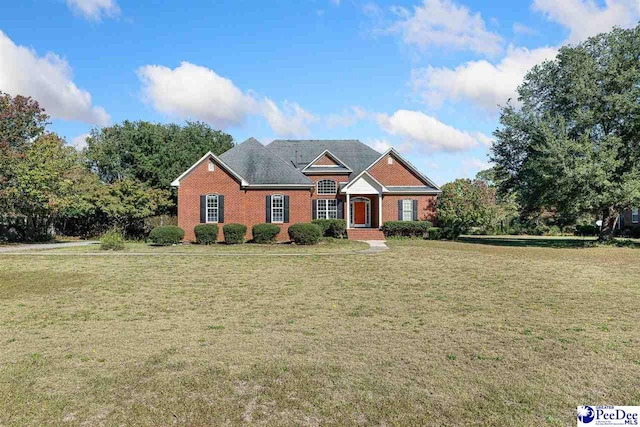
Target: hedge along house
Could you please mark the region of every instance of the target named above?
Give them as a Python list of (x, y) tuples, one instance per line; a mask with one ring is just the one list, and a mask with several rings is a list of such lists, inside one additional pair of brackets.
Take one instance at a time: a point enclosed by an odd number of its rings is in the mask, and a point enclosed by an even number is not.
[(247, 239), (251, 238), (251, 226), (261, 223), (274, 223), (282, 228), (278, 240), (288, 240), (288, 225), (296, 223), (309, 222), (315, 218), (348, 219), (347, 224), (349, 239), (382, 239), (381, 226), (386, 221), (435, 220), (435, 202), (440, 189), (430, 180), (393, 149), (380, 153), (357, 140), (276, 140), (265, 146), (252, 137), (219, 156), (208, 152), (171, 184), (178, 188), (178, 225), (185, 230), (185, 240), (194, 240), (194, 226), (203, 223), (239, 223), (248, 226)]

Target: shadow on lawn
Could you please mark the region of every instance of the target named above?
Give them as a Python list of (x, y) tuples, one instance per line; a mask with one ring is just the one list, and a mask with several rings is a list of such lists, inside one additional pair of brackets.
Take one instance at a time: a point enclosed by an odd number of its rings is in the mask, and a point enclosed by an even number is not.
[[(465, 243), (477, 244), (508, 247), (530, 247), (553, 248), (586, 248), (598, 246), (600, 244), (594, 239), (575, 237), (545, 238), (535, 238), (519, 236), (489, 237), (481, 236), (461, 236), (458, 240)], [(623, 240), (617, 239), (609, 245), (614, 246), (636, 248), (640, 248), (640, 243), (628, 240)]]

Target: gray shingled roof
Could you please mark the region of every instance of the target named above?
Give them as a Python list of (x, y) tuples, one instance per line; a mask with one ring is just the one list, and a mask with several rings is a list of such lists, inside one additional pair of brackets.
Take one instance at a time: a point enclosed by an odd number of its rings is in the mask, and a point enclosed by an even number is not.
[(407, 193), (417, 193), (430, 192), (439, 191), (439, 190), (430, 186), (417, 186), (419, 187), (413, 186), (385, 186), (390, 192)]
[(290, 165), (295, 166), (298, 170), (302, 169), (323, 152), (327, 149), (353, 171), (350, 176), (351, 180), (381, 156), (382, 154), (357, 140), (275, 140), (267, 146), (267, 149), (276, 154), (283, 159)]
[(289, 163), (268, 149), (262, 144), (254, 138), (249, 139), (227, 151), (219, 156), (222, 161), (251, 184), (306, 184), (313, 185), (313, 181), (303, 174)]

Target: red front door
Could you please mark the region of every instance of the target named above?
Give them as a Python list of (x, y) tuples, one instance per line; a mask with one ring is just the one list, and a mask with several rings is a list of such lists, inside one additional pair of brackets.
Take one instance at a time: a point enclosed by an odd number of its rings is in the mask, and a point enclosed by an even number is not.
[(366, 225), (366, 203), (364, 202), (355, 202), (353, 203), (354, 213), (354, 225)]

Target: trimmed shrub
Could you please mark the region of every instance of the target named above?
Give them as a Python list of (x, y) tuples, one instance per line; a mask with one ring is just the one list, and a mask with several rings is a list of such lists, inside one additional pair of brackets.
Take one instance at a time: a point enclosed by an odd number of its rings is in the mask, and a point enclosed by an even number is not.
[(322, 229), (319, 225), (310, 223), (297, 223), (299, 224), (294, 224), (289, 227), (288, 232), (290, 239), (295, 243), (299, 245), (310, 245), (317, 244), (322, 236)]
[(342, 219), (316, 219), (311, 222), (321, 227), (323, 236), (327, 237), (342, 238), (346, 238), (346, 220)]
[(577, 225), (576, 228), (576, 232), (575, 234), (579, 236), (596, 236), (599, 232), (599, 230), (597, 226), (589, 224), (583, 224), (581, 225)]
[(244, 224), (239, 224), (231, 223), (223, 226), (224, 241), (228, 244), (239, 244), (244, 243), (247, 228)]
[(196, 243), (205, 245), (214, 244), (217, 242), (218, 231), (219, 229), (217, 224), (199, 224), (194, 227), (194, 231), (196, 239)]
[(184, 237), (184, 230), (176, 226), (161, 226), (153, 229), (150, 234), (149, 238), (153, 243), (157, 245), (168, 246), (180, 243)]
[(437, 227), (432, 227), (428, 229), (428, 239), (431, 240), (438, 240), (442, 239), (442, 232), (441, 228)]
[(271, 243), (275, 241), (276, 237), (280, 232), (280, 227), (276, 225), (268, 223), (264, 223), (252, 226), (252, 231), (253, 241), (256, 243)]
[(449, 227), (430, 227), (428, 230), (428, 236), (424, 237), (430, 240), (455, 240), (459, 237), (459, 233), (453, 228)]
[(386, 237), (417, 237), (426, 238), (428, 234), (428, 230), (434, 226), (430, 221), (388, 221), (383, 224), (383, 232)]
[(117, 230), (111, 230), (104, 233), (100, 239), (100, 250), (111, 250), (116, 251), (124, 249), (125, 245), (125, 240), (121, 232)]

